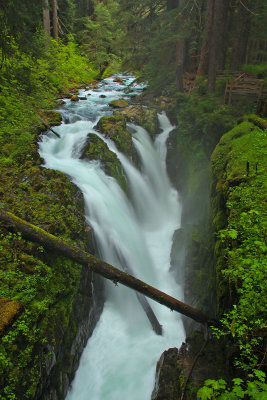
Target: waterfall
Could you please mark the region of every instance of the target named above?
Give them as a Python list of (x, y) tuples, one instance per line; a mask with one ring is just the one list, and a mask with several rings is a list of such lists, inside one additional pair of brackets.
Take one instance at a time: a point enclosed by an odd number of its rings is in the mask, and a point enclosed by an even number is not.
[[(107, 78), (98, 90), (82, 90), (82, 96), (88, 96), (88, 100), (73, 104), (68, 100), (61, 110), (65, 122), (56, 128), (61, 138), (54, 137), (50, 134), (44, 135), (40, 147), (40, 155), (45, 159), (46, 167), (56, 169), (65, 173), (83, 192), (85, 204), (85, 217), (94, 230), (101, 258), (122, 269), (124, 262), (134, 272), (135, 276), (177, 298), (182, 299), (182, 287), (174, 279), (170, 272), (170, 255), (173, 233), (180, 225), (181, 211), (177, 192), (171, 187), (165, 168), (166, 140), (172, 127), (165, 114), (159, 116), (161, 131), (154, 144), (145, 130), (132, 124), (133, 142), (140, 159), (140, 169), (136, 168), (111, 142), (104, 138), (110, 149), (116, 153), (124, 169), (129, 187), (128, 198), (115, 180), (104, 173), (98, 161), (85, 161), (78, 159), (88, 134), (95, 133), (94, 126), (100, 117), (111, 113), (108, 103), (113, 99), (120, 98), (123, 87), (120, 83), (114, 83), (112, 78)], [(120, 285), (116, 286), (110, 282), (106, 282), (106, 302), (100, 319), (83, 353), (78, 371), (66, 400), (149, 400), (153, 387), (156, 363), (161, 353), (167, 348), (179, 346), (184, 338), (184, 333), (181, 318), (178, 314), (150, 300), (150, 304), (163, 328), (163, 336), (156, 335), (151, 326), (133, 291)], [(132, 77), (123, 77), (128, 85), (133, 81)], [(135, 86), (133, 94), (143, 88)], [(104, 94), (105, 98), (99, 97)]]

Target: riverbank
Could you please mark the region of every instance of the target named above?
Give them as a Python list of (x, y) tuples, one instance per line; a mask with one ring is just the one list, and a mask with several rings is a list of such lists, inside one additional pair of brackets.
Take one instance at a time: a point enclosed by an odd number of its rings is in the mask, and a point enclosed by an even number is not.
[[(174, 237), (172, 258), (174, 266), (184, 261), (185, 285), (185, 300), (190, 304), (214, 315), (217, 319), (222, 319), (222, 327), (215, 329), (215, 336), (210, 340), (195, 366), (192, 377), (187, 387), (187, 399), (195, 399), (199, 382), (208, 379), (225, 379), (229, 384), (234, 377), (241, 377), (245, 380), (257, 380), (253, 372), (256, 358), (261, 366), (264, 361), (264, 333), (263, 284), (258, 281), (252, 286), (250, 280), (255, 267), (261, 281), (264, 273), (262, 259), (267, 260), (261, 234), (265, 229), (259, 227), (267, 221), (260, 200), (255, 197), (256, 190), (260, 199), (265, 198), (266, 187), (262, 184), (262, 180), (266, 180), (266, 157), (263, 163), (263, 150), (266, 146), (266, 121), (254, 115), (239, 118), (243, 113), (252, 111), (255, 104), (237, 103), (230, 107), (223, 105), (219, 96), (207, 98), (196, 91), (189, 96), (178, 94), (173, 98), (161, 97), (156, 103), (163, 105), (177, 126), (177, 130), (170, 136), (168, 150), (168, 171), (173, 183), (181, 195), (183, 207), (182, 226)], [(180, 388), (182, 394), (183, 383), (189, 373), (194, 358), (203, 344), (203, 337), (200, 333), (192, 335), (192, 331), (201, 329), (189, 321), (185, 321), (188, 335), (187, 344), (175, 355), (166, 353), (161, 360), (156, 382), (164, 388)], [(257, 299), (259, 294), (261, 299), (255, 308), (253, 301), (247, 301), (251, 296)], [(256, 246), (245, 246), (251, 238), (260, 248), (252, 250)], [(164, 372), (165, 368), (173, 370), (173, 376), (169, 379)], [(165, 399), (163, 389), (153, 398), (158, 399)], [(254, 225), (251, 220), (256, 214), (261, 220)], [(250, 339), (251, 335), (256, 338), (253, 345)], [(256, 386), (262, 387), (259, 379)], [(182, 251), (181, 242), (186, 249)], [(263, 328), (257, 329), (257, 323)]]
[[(17, 398), (38, 399), (42, 392), (44, 396), (54, 396), (55, 387), (63, 398), (75, 372), (83, 348), (98, 318), (103, 302), (101, 281), (80, 266), (46, 251), (42, 247), (23, 240), (19, 234), (11, 233), (1, 224), (0, 233), (0, 273), (1, 277), (0, 298), (14, 300), (23, 305), (23, 313), (8, 332), (9, 326), (16, 318), (16, 303), (9, 303), (9, 307), (1, 316), (2, 335), (0, 349), (1, 357), (0, 398), (4, 400)], [(61, 115), (51, 111), (58, 103), (53, 100), (62, 93), (81, 85), (88, 84), (94, 80), (96, 72), (88, 68), (87, 62), (78, 52), (74, 44), (69, 42), (68, 46), (51, 44), (46, 60), (34, 60), (28, 55), (19, 56), (20, 62), (12, 63), (13, 57), (8, 58), (2, 68), (0, 100), (1, 111), (0, 128), (0, 188), (0, 206), (5, 209), (65, 239), (70, 240), (85, 249), (91, 241), (90, 232), (83, 215), (84, 204), (81, 194), (73, 184), (61, 173), (44, 169), (37, 149), (38, 135), (45, 128), (41, 119), (50, 125), (61, 124)], [(93, 284), (96, 299), (93, 301)], [(52, 72), (51, 62), (54, 66)]]

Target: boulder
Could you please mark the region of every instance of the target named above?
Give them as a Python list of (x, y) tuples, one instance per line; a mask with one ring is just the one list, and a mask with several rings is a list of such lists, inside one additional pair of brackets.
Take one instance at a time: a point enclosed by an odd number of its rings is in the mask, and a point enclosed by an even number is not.
[(134, 152), (132, 142), (131, 136), (130, 132), (126, 129), (126, 119), (122, 116), (112, 116), (108, 117), (102, 117), (97, 124), (96, 129), (103, 134), (108, 138), (114, 141), (118, 150), (122, 152), (126, 155), (131, 158)]
[(129, 104), (123, 99), (118, 99), (120, 100), (114, 100), (109, 103), (110, 106), (114, 108), (123, 108), (128, 107)]
[(157, 110), (153, 109), (146, 108), (140, 105), (131, 105), (121, 110), (117, 111), (113, 114), (118, 115), (120, 115), (126, 118), (126, 120), (137, 124), (141, 126), (147, 130), (150, 134), (154, 134), (157, 133), (158, 129), (158, 125)]
[(124, 84), (124, 82), (122, 78), (117, 77), (113, 80), (115, 83), (119, 83)]
[(56, 126), (61, 125), (62, 120), (62, 116), (60, 112), (51, 110), (41, 110), (40, 112), (40, 116), (41, 118), (47, 125), (52, 126)]
[(71, 101), (74, 102), (78, 102), (79, 100), (79, 99), (78, 95), (74, 95), (71, 97)]
[(126, 191), (127, 186), (122, 167), (119, 160), (116, 155), (116, 154), (110, 151), (106, 143), (99, 137), (95, 134), (90, 134), (88, 138), (85, 146), (82, 153), (81, 158), (82, 159), (95, 160), (99, 160), (103, 164), (104, 170), (106, 174), (115, 178), (120, 185), (123, 190)]

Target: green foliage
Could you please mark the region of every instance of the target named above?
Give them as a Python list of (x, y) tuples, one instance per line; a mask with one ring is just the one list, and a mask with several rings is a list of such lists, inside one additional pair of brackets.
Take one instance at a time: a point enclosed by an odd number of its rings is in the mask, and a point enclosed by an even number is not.
[[(232, 339), (238, 351), (238, 356), (236, 360), (236, 366), (249, 371), (255, 365), (260, 364), (263, 357), (263, 338), (266, 327), (266, 293), (267, 289), (266, 276), (266, 229), (267, 225), (266, 212), (267, 185), (266, 180), (266, 153), (267, 139), (266, 132), (251, 123), (244, 121), (222, 137), (212, 156), (213, 170), (217, 178), (217, 193), (227, 199), (227, 226), (218, 232), (219, 256), (217, 263), (217, 269), (218, 277), (221, 283), (221, 288), (218, 293), (221, 313), (227, 311), (221, 319), (222, 328), (214, 328), (214, 332), (218, 337), (226, 335)], [(234, 304), (231, 308), (229, 302)]]
[(231, 387), (227, 386), (226, 380), (221, 379), (217, 380), (213, 380), (209, 379), (205, 381), (205, 385), (197, 391), (197, 397), (201, 400), (235, 400), (247, 398), (255, 400), (265, 400), (267, 393), (267, 385), (265, 382), (265, 374), (261, 371), (257, 370), (253, 370), (253, 374), (250, 374), (248, 381), (244, 382), (243, 379), (237, 378), (233, 379)]
[(175, 93), (173, 100), (171, 113), (174, 113), (177, 120), (178, 127), (181, 134), (194, 140), (196, 140), (203, 144), (207, 154), (210, 154), (221, 137), (227, 131), (234, 126), (237, 114), (239, 116), (239, 109), (221, 103), (221, 97), (217, 96), (207, 97), (197, 92), (191, 92), (193, 93), (189, 96), (179, 93)]
[(76, 45), (71, 41), (66, 45), (51, 41), (50, 46), (43, 53), (42, 58), (34, 58), (30, 55), (21, 52), (16, 43), (12, 42), (13, 51), (11, 56), (6, 58), (0, 79), (0, 143), (1, 147), (0, 160), (0, 165), (10, 165), (23, 162), (32, 154), (35, 147), (35, 134), (40, 126), (40, 119), (36, 110), (43, 108), (49, 108), (54, 106), (52, 100), (59, 94), (75, 86), (92, 81), (95, 76), (95, 72), (88, 66), (88, 61), (79, 52)]
[[(39, 167), (41, 162), (37, 150), (37, 134), (43, 128), (39, 117), (52, 114), (46, 111), (55, 107), (54, 100), (58, 95), (82, 84), (87, 84), (95, 78), (96, 74), (74, 43), (70, 41), (66, 44), (50, 41), (49, 47), (44, 45), (43, 36), (39, 35), (36, 40), (39, 44), (38, 52), (22, 52), (18, 43), (11, 38), (10, 43), (11, 48), (2, 67), (0, 79), (0, 206), (33, 223), (71, 242), (79, 241), (79, 246), (83, 247), (84, 227), (81, 213), (77, 212), (77, 205), (82, 210), (83, 205), (77, 199), (77, 190), (64, 175)], [(81, 277), (81, 267), (68, 260), (45, 252), (43, 248), (23, 240), (19, 234), (12, 234), (1, 228), (0, 233), (0, 297), (22, 301), (26, 310), (1, 341), (0, 350), (0, 373), (1, 400), (26, 399), (33, 398), (43, 367), (42, 362), (51, 363), (52, 357), (48, 349), (59, 344), (72, 316), (72, 301), (78, 290)], [(75, 335), (75, 326), (69, 336)]]
[(107, 5), (102, 2), (97, 2), (94, 7), (94, 11), (93, 15), (80, 18), (81, 25), (76, 35), (76, 39), (89, 59), (94, 65), (95, 69), (99, 69), (99, 78), (101, 78), (108, 67), (112, 62), (114, 68), (115, 65), (119, 66), (121, 53), (120, 49), (116, 48), (116, 43), (121, 34), (121, 28), (116, 19), (115, 16), (118, 10), (118, 3), (114, 0), (108, 0)]
[(265, 63), (255, 64), (247, 64), (242, 67), (242, 69), (243, 71), (255, 76), (262, 75), (263, 78), (266, 74), (267, 70), (267, 62), (263, 62)]
[(0, 366), (1, 372), (0, 383), (3, 390), (0, 395), (1, 400), (20, 398), (32, 398), (38, 382), (42, 353), (46, 344), (55, 338), (56, 326), (60, 324), (62, 331), (66, 329), (71, 313), (71, 308), (73, 297), (78, 289), (81, 267), (61, 257), (56, 257), (48, 263), (43, 261), (44, 254), (42, 248), (25, 242), (19, 234), (7, 233), (3, 232), (0, 236), (1, 249), (0, 264), (0, 278), (1, 282), (0, 297), (23, 301), (26, 311), (13, 326), (11, 331), (2, 338), (0, 349)]

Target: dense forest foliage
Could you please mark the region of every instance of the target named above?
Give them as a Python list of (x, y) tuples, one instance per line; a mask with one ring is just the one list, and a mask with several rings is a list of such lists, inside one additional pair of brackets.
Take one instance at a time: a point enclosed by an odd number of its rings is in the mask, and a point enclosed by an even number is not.
[[(148, 82), (148, 96), (161, 97), (170, 103), (169, 111), (181, 131), (202, 143), (206, 154), (210, 156), (222, 135), (229, 131), (221, 147), (216, 149), (212, 159), (214, 169), (221, 178), (225, 172), (226, 166), (218, 162), (227, 151), (247, 163), (247, 153), (258, 167), (254, 177), (246, 184), (245, 180), (231, 187), (228, 177), (224, 186), (218, 189), (227, 200), (226, 211), (229, 218), (228, 224), (220, 225), (217, 234), (223, 244), (223, 259), (217, 272), (220, 285), (230, 286), (231, 302), (220, 302), (218, 310), (222, 325), (213, 329), (216, 337), (227, 337), (235, 349), (235, 359), (231, 361), (236, 369), (234, 375), (241, 376), (243, 380), (236, 381), (226, 397), (218, 397), (227, 391), (225, 382), (209, 382), (202, 392), (203, 399), (218, 398), (242, 398), (249, 394), (251, 398), (260, 399), (259, 387), (263, 387), (264, 376), (262, 372), (266, 366), (266, 262), (266, 221), (265, 217), (266, 176), (264, 170), (266, 163), (266, 99), (248, 95), (238, 97), (230, 104), (226, 104), (223, 97), (227, 80), (245, 73), (266, 83), (267, 53), (267, 4), (262, 0), (50, 0), (7, 0), (0, 3), (0, 162), (2, 176), (6, 177), (10, 172), (15, 175), (23, 163), (34, 163), (34, 154), (36, 150), (36, 133), (43, 129), (42, 120), (48, 118), (49, 110), (55, 107), (55, 99), (60, 95), (112, 73), (125, 70), (135, 72), (140, 80)], [(230, 143), (232, 138), (241, 136), (238, 149)], [(244, 380), (252, 383), (250, 389), (241, 389)], [(227, 168), (234, 169), (237, 177), (239, 165), (233, 165), (229, 162)], [(8, 397), (0, 398), (14, 399), (11, 388)], [(254, 132), (253, 141), (249, 135), (250, 130)], [(4, 297), (9, 293), (4, 290), (0, 297)], [(242, 158), (241, 147), (246, 155)]]

